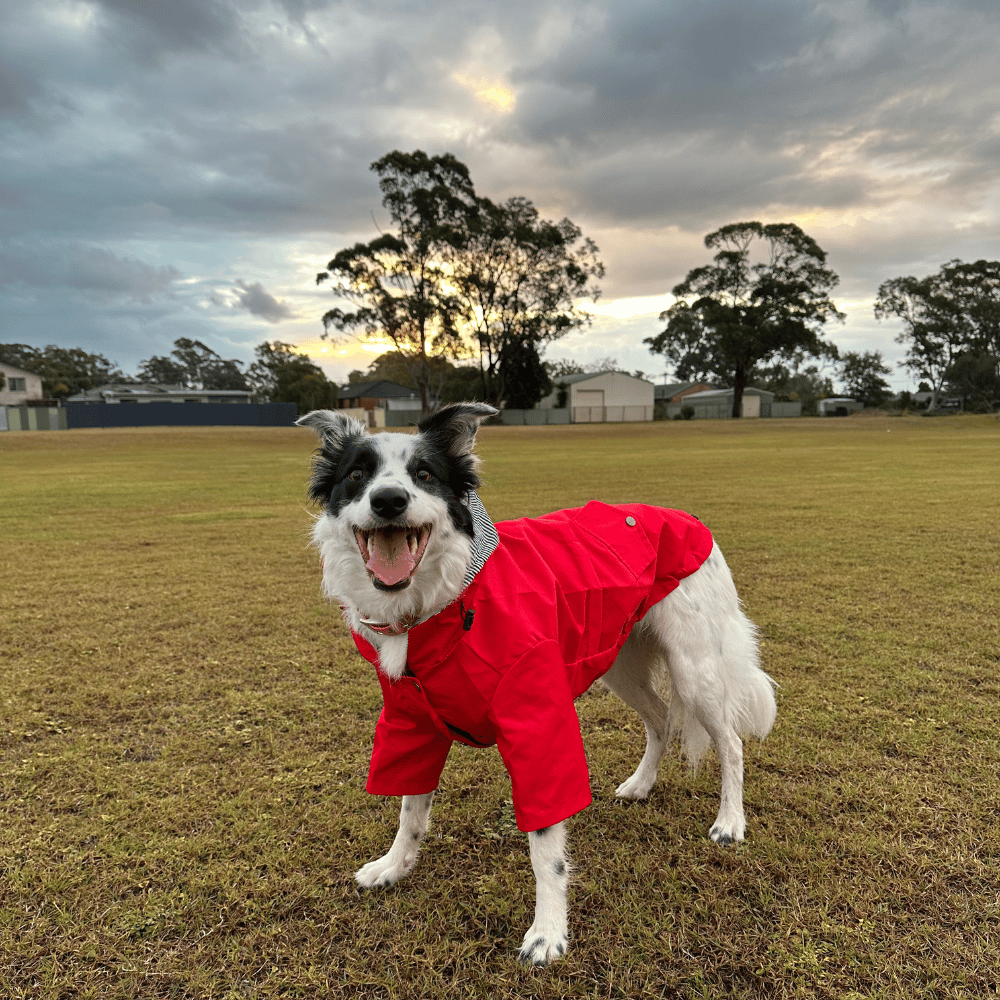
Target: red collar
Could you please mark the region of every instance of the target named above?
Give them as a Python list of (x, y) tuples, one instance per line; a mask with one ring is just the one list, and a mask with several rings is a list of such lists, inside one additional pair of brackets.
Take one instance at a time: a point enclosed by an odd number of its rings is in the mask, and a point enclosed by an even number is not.
[(383, 635), (396, 636), (404, 634), (416, 624), (416, 619), (411, 616), (406, 616), (397, 623), (378, 623), (367, 618), (362, 614), (360, 618), (360, 624), (374, 632)]

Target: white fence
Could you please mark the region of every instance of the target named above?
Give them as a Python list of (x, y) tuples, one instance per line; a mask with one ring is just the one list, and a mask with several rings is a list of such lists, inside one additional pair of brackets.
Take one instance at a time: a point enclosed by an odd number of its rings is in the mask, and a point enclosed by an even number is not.
[(572, 410), (572, 423), (599, 423), (652, 421), (654, 409), (653, 405), (632, 405), (630, 406), (607, 406), (599, 407), (575, 406)]
[(535, 426), (555, 424), (569, 424), (569, 411), (565, 408), (540, 408), (527, 410), (523, 409), (503, 409), (500, 414), (500, 419), (504, 425), (512, 426), (528, 425)]
[(67, 429), (66, 409), (59, 407), (37, 406), (0, 406), (0, 431), (52, 430)]

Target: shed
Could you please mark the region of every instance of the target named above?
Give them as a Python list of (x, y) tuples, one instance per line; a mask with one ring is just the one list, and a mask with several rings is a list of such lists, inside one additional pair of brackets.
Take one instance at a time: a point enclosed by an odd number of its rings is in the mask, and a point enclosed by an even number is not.
[(599, 422), (652, 421), (654, 405), (654, 385), (647, 380), (616, 371), (605, 371), (596, 373), (582, 373), (555, 378), (556, 388), (539, 402), (538, 408), (546, 409), (556, 407), (561, 389), (564, 385), (567, 394), (566, 403), (573, 423)]
[[(732, 416), (734, 397), (734, 390), (730, 388), (694, 392), (684, 396), (682, 402), (668, 405), (668, 417), (680, 412), (682, 405), (694, 407), (694, 419), (726, 419)], [(742, 400), (742, 418), (770, 417), (775, 393), (749, 386), (744, 389)]]
[(817, 411), (819, 416), (847, 416), (855, 412), (863, 411), (864, 403), (848, 398), (828, 398), (817, 401)]

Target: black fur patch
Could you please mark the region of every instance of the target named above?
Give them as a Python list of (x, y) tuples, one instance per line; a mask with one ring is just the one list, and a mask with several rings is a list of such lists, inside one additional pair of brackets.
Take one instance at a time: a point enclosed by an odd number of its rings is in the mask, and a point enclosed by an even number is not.
[[(474, 532), (472, 515), (460, 498), (480, 484), (475, 471), (475, 465), (470, 456), (453, 457), (435, 447), (433, 440), (427, 441), (421, 434), (416, 450), (407, 465), (407, 472), (416, 487), (441, 499), (446, 503), (450, 518), (455, 528), (473, 538)], [(417, 474), (423, 471), (430, 473), (431, 480), (420, 479)]]
[[(331, 514), (336, 514), (345, 505), (356, 499), (366, 488), (382, 463), (381, 453), (373, 441), (365, 436), (357, 435), (346, 439), (341, 447), (336, 449), (326, 444), (316, 453), (308, 495), (315, 501), (324, 505)], [(353, 470), (360, 470), (363, 474), (359, 480), (351, 480), (350, 475)]]

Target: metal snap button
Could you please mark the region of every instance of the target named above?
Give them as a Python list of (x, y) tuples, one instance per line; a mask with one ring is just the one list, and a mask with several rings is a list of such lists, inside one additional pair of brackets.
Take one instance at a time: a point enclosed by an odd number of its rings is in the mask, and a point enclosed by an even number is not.
[(627, 526), (635, 526), (636, 522), (635, 517), (629, 516), (625, 518)]

